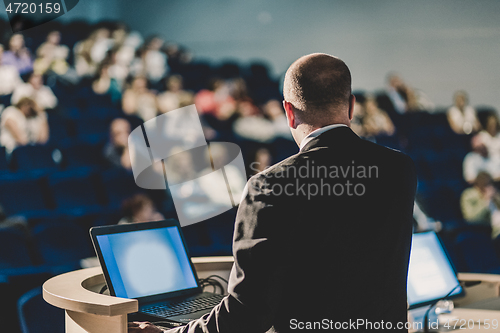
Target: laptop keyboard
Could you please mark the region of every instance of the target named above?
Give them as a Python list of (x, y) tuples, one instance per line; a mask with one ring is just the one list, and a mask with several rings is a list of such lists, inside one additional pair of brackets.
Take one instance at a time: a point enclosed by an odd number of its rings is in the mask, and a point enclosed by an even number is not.
[(163, 304), (157, 304), (143, 308), (141, 312), (161, 317), (170, 317), (180, 315), (189, 314), (198, 311), (210, 309), (219, 303), (223, 299), (224, 295), (215, 294), (211, 295), (195, 296), (183, 300), (178, 302), (171, 302)]

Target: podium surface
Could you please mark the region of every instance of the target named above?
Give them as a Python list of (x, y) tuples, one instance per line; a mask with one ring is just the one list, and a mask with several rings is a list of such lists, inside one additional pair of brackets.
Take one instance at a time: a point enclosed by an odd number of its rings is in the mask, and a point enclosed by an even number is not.
[[(62, 274), (46, 281), (43, 286), (43, 298), (50, 304), (65, 310), (66, 332), (71, 333), (89, 332), (94, 333), (114, 332), (121, 333), (127, 332), (127, 314), (138, 312), (138, 301), (134, 299), (128, 299), (99, 294), (99, 292), (106, 283), (100, 267), (93, 267)], [(477, 281), (479, 284), (466, 288), (466, 297), (454, 301), (458, 307), (451, 314), (454, 319), (470, 321), (474, 323), (473, 327), (464, 327), (467, 331), (472, 332), (489, 331), (478, 325), (487, 321), (497, 320), (500, 324), (500, 311), (496, 310), (472, 309), (466, 306), (479, 300), (493, 297), (498, 299), (500, 295), (500, 276), (487, 274), (459, 273), (458, 278), (463, 283)], [(203, 278), (213, 274), (228, 278), (233, 262), (233, 257), (204, 257), (200, 258), (191, 258), (199, 277)], [(456, 332), (464, 330), (459, 328)]]
[[(110, 296), (98, 293), (106, 283), (100, 266), (70, 272), (56, 276), (46, 281), (43, 286), (43, 297), (45, 301), (52, 305), (65, 310), (65, 324), (67, 333), (79, 333), (84, 332), (101, 333), (110, 332), (123, 333), (127, 332), (127, 314), (137, 312), (139, 304), (137, 300)], [(228, 278), (233, 262), (233, 257), (203, 257), (191, 259), (200, 278), (215, 274)]]

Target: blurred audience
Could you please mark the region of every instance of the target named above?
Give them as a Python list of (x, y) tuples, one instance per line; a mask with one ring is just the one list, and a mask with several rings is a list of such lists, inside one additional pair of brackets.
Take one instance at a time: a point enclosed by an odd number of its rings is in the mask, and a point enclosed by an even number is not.
[(166, 74), (168, 69), (167, 64), (167, 58), (166, 54), (162, 49), (164, 45), (164, 41), (160, 37), (155, 35), (148, 38), (141, 49), (137, 52), (139, 53), (132, 63), (131, 71), (134, 76), (143, 75), (153, 83), (159, 82)]
[(103, 151), (104, 157), (109, 163), (111, 166), (123, 168), (129, 170), (131, 169), (131, 161), (128, 148), (128, 136), (130, 135), (131, 129), (129, 122), (125, 119), (121, 118), (118, 118), (113, 120), (110, 126), (110, 130), (109, 141), (105, 146)]
[(4, 48), (0, 43), (0, 95), (7, 95), (11, 94), (18, 85), (22, 83), (19, 73), (17, 69), (14, 65), (6, 64), (3, 62)]
[(259, 148), (255, 153), (254, 160), (250, 165), (250, 169), (256, 174), (263, 171), (267, 168), (272, 165), (272, 157), (270, 151), (266, 148), (262, 147), (264, 148)]
[(156, 97), (152, 91), (148, 89), (148, 82), (145, 76), (138, 76), (133, 79), (129, 88), (123, 93), (122, 106), (124, 112), (129, 115), (135, 115), (144, 120), (147, 121), (155, 117), (158, 112)]
[(157, 210), (153, 202), (147, 195), (143, 194), (137, 194), (132, 197), (124, 201), (122, 207), (122, 211), (124, 215), (119, 221), (118, 224), (126, 224), (140, 222), (146, 222), (163, 220), (164, 216), (159, 212)]
[(434, 105), (422, 91), (416, 90), (404, 82), (402, 78), (397, 73), (389, 73), (387, 77), (387, 94), (392, 104), (394, 110), (399, 114), (403, 114), (407, 112), (419, 111), (423, 110), (428, 111), (433, 111), (435, 107)]
[(480, 128), (480, 124), (477, 117), (475, 109), (469, 105), (468, 96), (465, 91), (457, 91), (454, 95), (454, 105), (448, 109), (447, 114), (449, 124), (451, 128), (455, 133), (460, 134), (470, 134), (473, 132), (477, 132)]
[(42, 144), (47, 142), (49, 138), (49, 128), (46, 113), (35, 105), (37, 104), (29, 97), (23, 97), (18, 101), (16, 105), (10, 106), (3, 111), (0, 117), (0, 144), (6, 148), (7, 153), (11, 153), (16, 147), (31, 144)]
[(364, 101), (364, 96), (360, 97), (356, 96), (356, 100), (354, 106), (353, 113), (353, 117), (351, 121), (351, 128), (358, 136), (363, 137), (365, 136), (365, 133), (363, 125), (363, 120), (365, 116), (365, 111), (361, 101), (365, 102)]
[(363, 134), (366, 136), (371, 137), (369, 136), (375, 137), (381, 135), (391, 135), (395, 133), (395, 128), (393, 123), (387, 113), (379, 108), (376, 101), (373, 97), (370, 96), (366, 98), (363, 106), (364, 108), (364, 116), (362, 119)]
[(110, 31), (105, 28), (98, 28), (91, 33), (88, 38), (75, 44), (74, 48), (75, 62), (75, 70), (79, 76), (94, 76), (100, 64), (104, 59), (106, 54), (111, 47), (113, 43), (110, 38)]
[(486, 172), (480, 172), (474, 182), (474, 185), (463, 192), (461, 198), (461, 207), (463, 216), (467, 223), (486, 226), (491, 226), (492, 230), (492, 238), (496, 238), (500, 233), (500, 195), (495, 187), (494, 187), (491, 176)]
[(2, 65), (10, 65), (15, 67), (20, 75), (22, 75), (31, 72), (33, 69), (33, 62), (30, 50), (25, 47), (24, 37), (22, 34), (16, 33), (11, 36), (9, 40), (8, 46), (8, 50), (4, 52), (2, 60)]
[(110, 62), (103, 62), (100, 66), (94, 79), (91, 86), (94, 93), (98, 95), (108, 95), (112, 103), (116, 105), (120, 103), (122, 97), (121, 90), (118, 84), (115, 79), (111, 78), (109, 74)]
[(263, 108), (264, 113), (249, 100), (239, 102), (237, 110), (239, 117), (234, 123), (233, 127), (234, 133), (245, 139), (261, 142), (269, 142), (278, 137), (284, 137), (291, 140), (292, 139), (285, 115), (280, 103), (278, 101), (274, 100), (269, 101)]
[(69, 48), (64, 45), (60, 45), (61, 35), (60, 31), (51, 31), (47, 36), (46, 41), (38, 48), (36, 53), (37, 57), (33, 66), (36, 73), (43, 74), (49, 71), (51, 71), (59, 75), (65, 74), (68, 70), (69, 66), (66, 60), (69, 54)]
[[(115, 118), (109, 126), (109, 139), (102, 152), (110, 165), (128, 170), (132, 168), (127, 144), (132, 125), (136, 126), (156, 116), (194, 103), (199, 112), (206, 140), (239, 142), (245, 157), (249, 156), (251, 173), (260, 172), (274, 162), (291, 154), (295, 148), (283, 109), (277, 81), (272, 78), (265, 64), (252, 64), (244, 71), (242, 64), (229, 63), (217, 66), (201, 62), (192, 63), (192, 53), (181, 45), (173, 43), (166, 45), (161, 37), (153, 36), (144, 41), (140, 34), (119, 23), (101, 22), (94, 25), (80, 22), (78, 32), (65, 30), (65, 24), (56, 25), (47, 35), (30, 36), (26, 44), (37, 52), (34, 64), (31, 52), (25, 45), (23, 34), (12, 34), (4, 52), (0, 45), (0, 104), (9, 105), (0, 116), (0, 142), (10, 154), (17, 146), (48, 142), (49, 127), (45, 110), (57, 107), (56, 112), (49, 112), (54, 137), (62, 136), (63, 140), (54, 139), (56, 146), (65, 139), (86, 141), (101, 146), (110, 118)], [(453, 105), (447, 111), (448, 124), (442, 124), (443, 116), (429, 117), (425, 111), (434, 112), (434, 106), (422, 91), (415, 89), (395, 73), (388, 73), (386, 91), (374, 98), (364, 93), (357, 94), (351, 127), (361, 137), (375, 141), (378, 137), (391, 136), (384, 142), (392, 147), (405, 149), (416, 158), (417, 169), (433, 169), (426, 173), (427, 190), (439, 187), (457, 194), (463, 192), (460, 172), (447, 172), (459, 169), (454, 164), (468, 152), (461, 137), (449, 134), (449, 128), (458, 134), (478, 134), (472, 138), (472, 149), (463, 160), (463, 177), (472, 187), (464, 191), (460, 201), (463, 215), (469, 222), (490, 225), (496, 230), (498, 195), (491, 182), (500, 180), (500, 125), (495, 111), (485, 118), (483, 110), (476, 113), (464, 91), (456, 91)], [(211, 168), (199, 170), (192, 165), (201, 157), (191, 154), (180, 154), (182, 149), (177, 147), (177, 152), (185, 158), (168, 158), (164, 165), (174, 171), (168, 182), (181, 182)], [(140, 196), (129, 200), (123, 222), (144, 221), (160, 218), (150, 198)], [(192, 196), (207, 201), (222, 202), (228, 198), (209, 192), (213, 185), (208, 178), (177, 187), (173, 194), (181, 197)], [(419, 230), (439, 230), (440, 223), (428, 216), (415, 204), (415, 217)], [(213, 146), (212, 157), (221, 160), (229, 158), (223, 148)], [(171, 136), (184, 140), (192, 135), (183, 129), (173, 128)], [(245, 182), (245, 175), (238, 175), (230, 168), (225, 172), (237, 182)], [(194, 203), (183, 208), (186, 212), (210, 208)], [(454, 158), (448, 162), (432, 158), (443, 151)], [(162, 163), (155, 163), (152, 169), (163, 174)], [(86, 113), (92, 117), (90, 126), (84, 125)], [(20, 73), (24, 77), (33, 72), (25, 84), (20, 78)], [(71, 124), (76, 124), (76, 135), (67, 133), (75, 130)], [(427, 202), (422, 201), (422, 208), (427, 211)], [(422, 132), (413, 123), (422, 125)], [(74, 61), (66, 60), (71, 53)], [(416, 111), (421, 113), (404, 115)]]
[(54, 109), (57, 105), (58, 101), (51, 88), (43, 84), (43, 76), (34, 72), (29, 76), (28, 82), (17, 86), (12, 95), (12, 99), (11, 100), (12, 104), (16, 104), (20, 99), (24, 97), (28, 97), (35, 101), (38, 107), (44, 110), (47, 109)]
[(500, 158), (496, 157), (491, 157), (487, 148), (483, 141), (483, 136), (475, 135), (471, 141), (472, 151), (465, 156), (463, 163), (463, 170), (464, 178), (468, 183), (472, 184), (480, 172), (484, 171), (489, 173), (495, 181), (500, 181)]
[(183, 81), (182, 76), (178, 75), (172, 75), (166, 79), (166, 91), (158, 95), (158, 108), (160, 112), (165, 113), (194, 103), (194, 97), (192, 93), (187, 91), (183, 90)]
[(224, 80), (214, 78), (207, 89), (201, 89), (195, 96), (195, 102), (197, 109), (201, 114), (214, 116), (216, 119), (223, 120), (230, 118), (236, 109), (236, 102), (233, 97), (229, 93), (229, 89)]
[(482, 141), (487, 148), (489, 154), (491, 158), (500, 158), (500, 124), (497, 113), (492, 113), (487, 116), (484, 128), (478, 135), (480, 136)]

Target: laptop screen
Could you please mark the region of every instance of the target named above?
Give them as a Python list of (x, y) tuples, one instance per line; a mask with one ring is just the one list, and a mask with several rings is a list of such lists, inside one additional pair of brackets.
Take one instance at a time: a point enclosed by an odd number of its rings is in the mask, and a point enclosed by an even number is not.
[(127, 298), (136, 298), (178, 291), (197, 287), (197, 282), (181, 238), (178, 227), (174, 226), (124, 232), (101, 235), (97, 235), (96, 239), (98, 243), (116, 296)]
[[(408, 282), (407, 297), (410, 307), (414, 308), (417, 305), (429, 304), (445, 296), (453, 290), (459, 283), (452, 265), (440, 241), (434, 232), (426, 232), (413, 235), (408, 276)], [(459, 286), (449, 297), (460, 294), (464, 291)]]

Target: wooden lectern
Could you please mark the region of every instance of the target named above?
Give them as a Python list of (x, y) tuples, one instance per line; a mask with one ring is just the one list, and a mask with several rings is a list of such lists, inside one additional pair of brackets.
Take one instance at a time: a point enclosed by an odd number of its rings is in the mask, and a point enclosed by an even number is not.
[[(52, 278), (45, 282), (43, 286), (43, 298), (50, 304), (65, 310), (66, 333), (75, 333), (87, 332), (96, 333), (127, 333), (127, 314), (138, 311), (138, 301), (134, 299), (128, 299), (99, 294), (100, 289), (106, 283), (100, 267), (95, 267), (66, 273)], [(233, 263), (233, 257), (202, 257), (200, 258), (191, 258), (200, 279), (215, 274), (228, 279), (229, 273)]]

